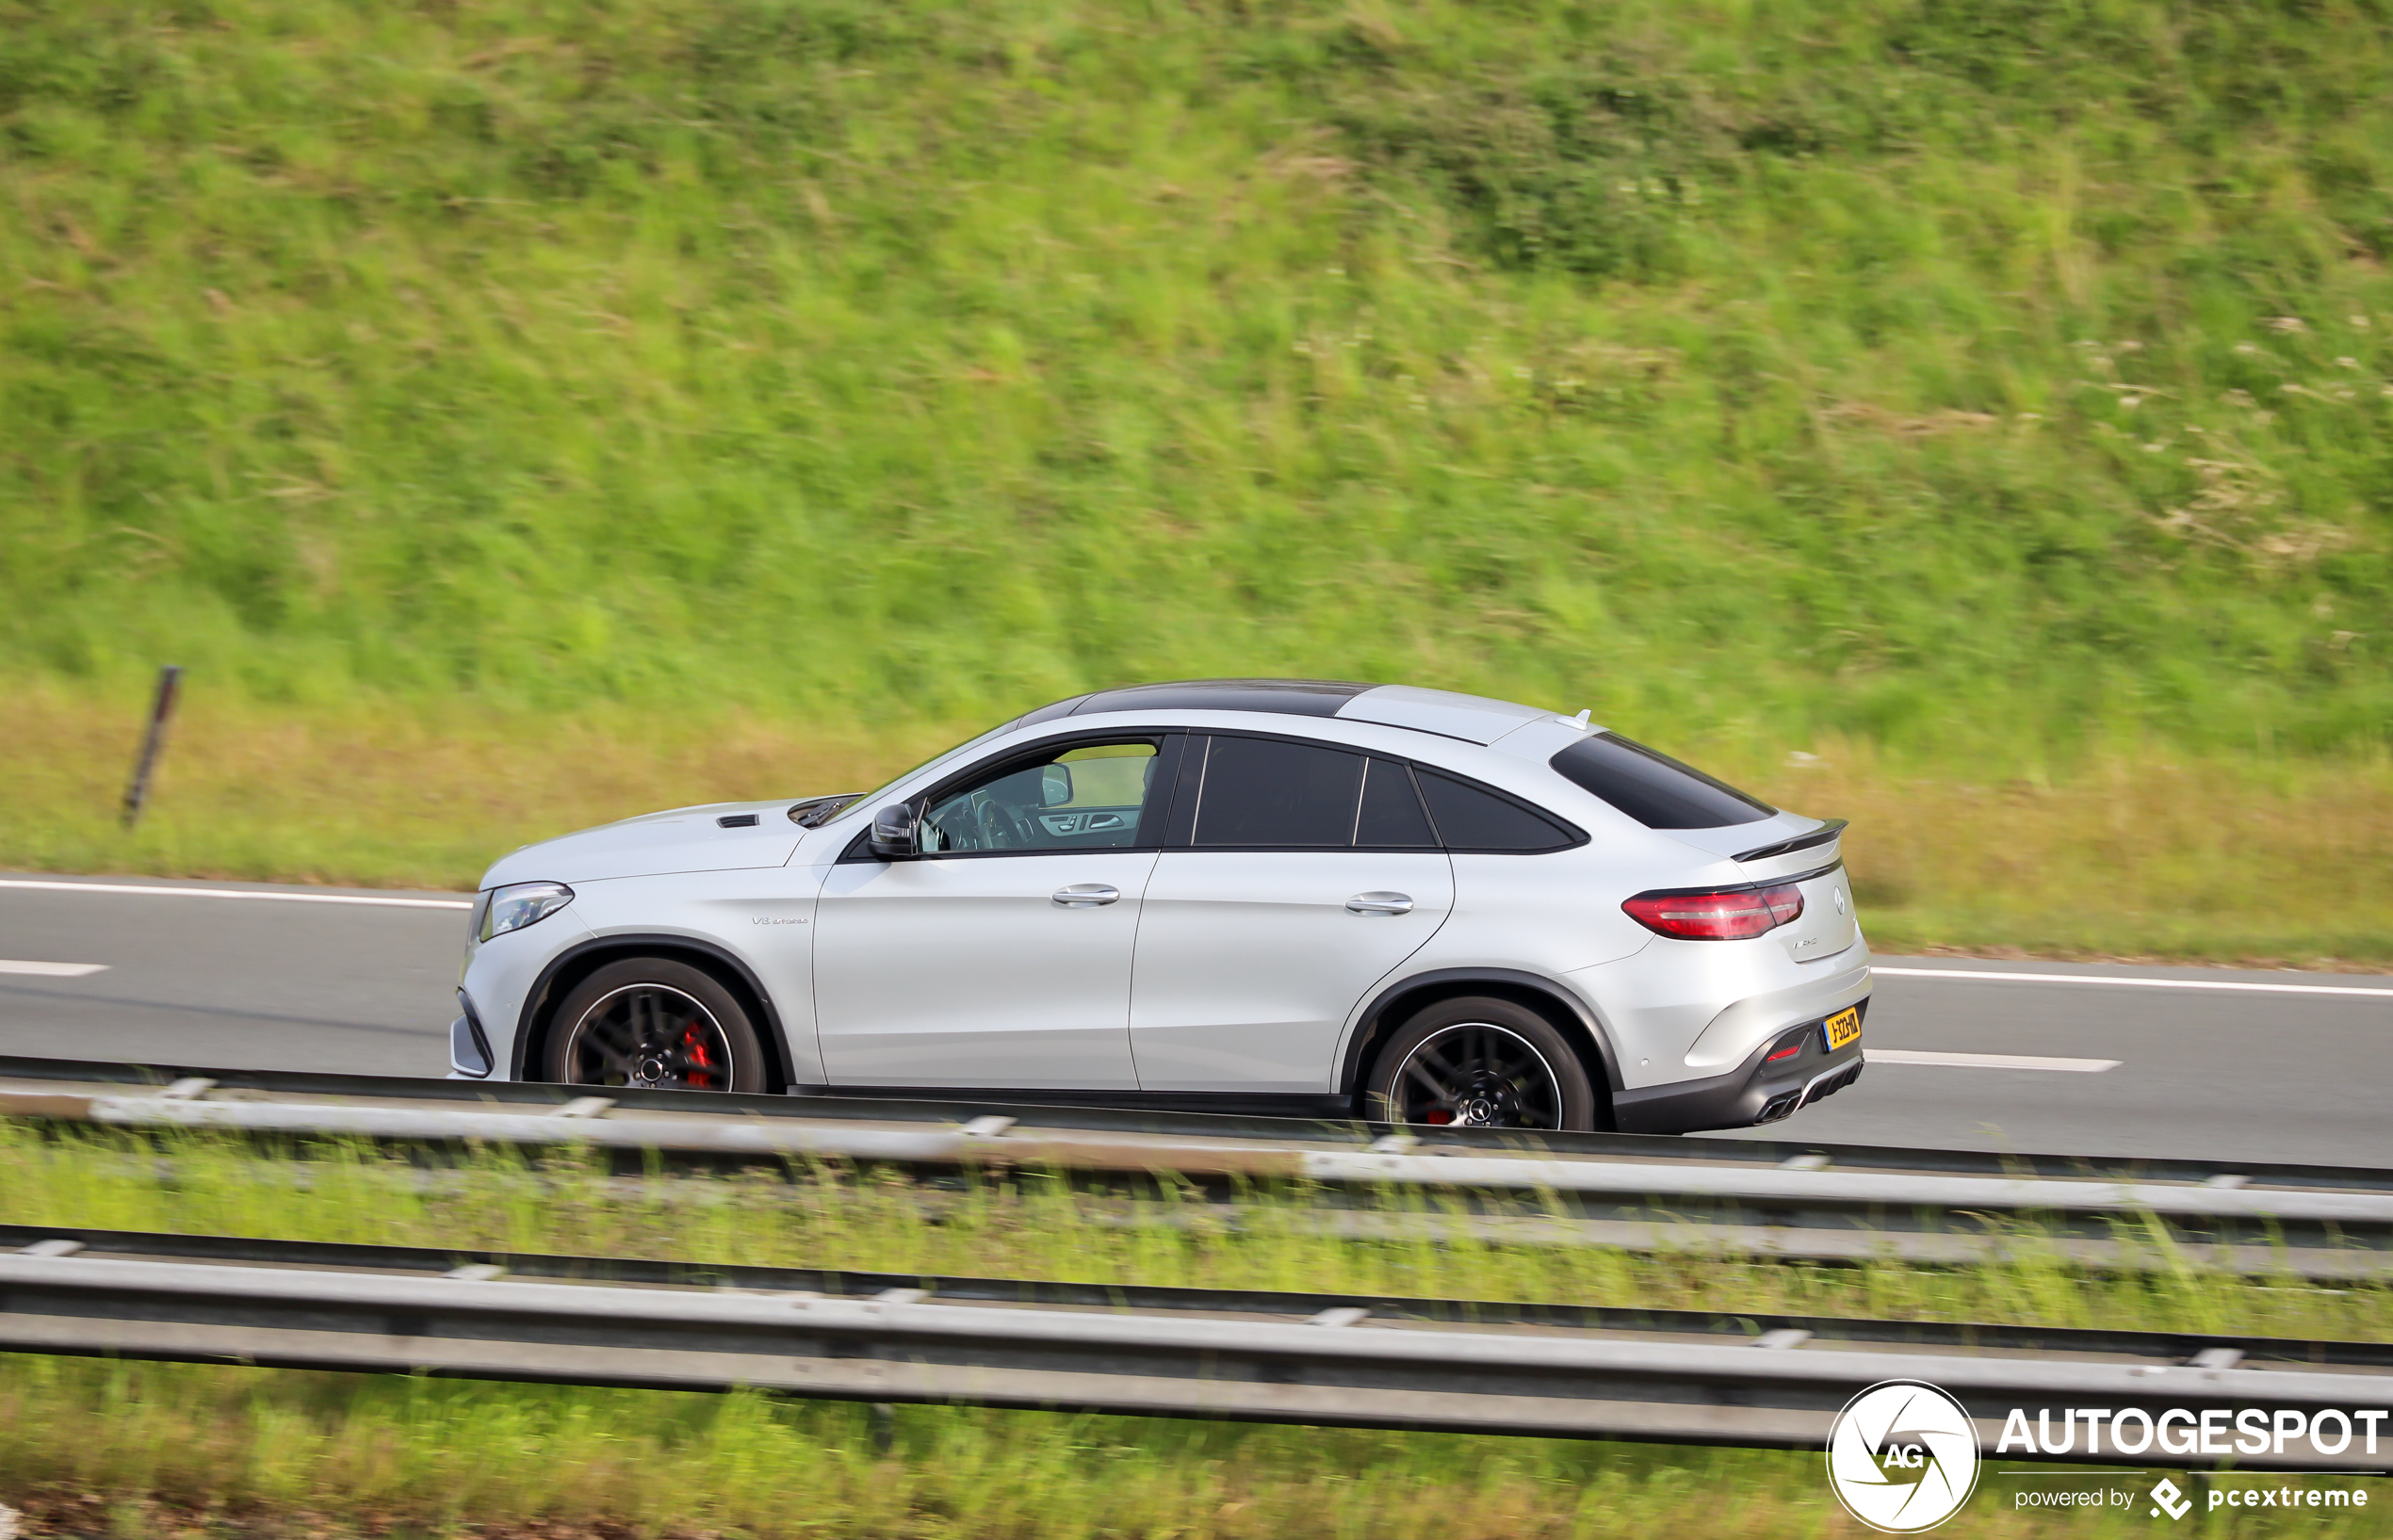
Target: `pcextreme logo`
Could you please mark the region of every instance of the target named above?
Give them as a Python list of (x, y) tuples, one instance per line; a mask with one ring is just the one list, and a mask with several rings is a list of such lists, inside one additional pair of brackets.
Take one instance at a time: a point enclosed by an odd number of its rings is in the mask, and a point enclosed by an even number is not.
[(1831, 1426), (1827, 1457), (1831, 1484), (1843, 1506), (1860, 1522), (1886, 1533), (1914, 1533), (1936, 1527), (1961, 1509), (1976, 1486), (1979, 1459), (1976, 1433), (1968, 1414), (1953, 1397), (1925, 1382), (1896, 1380), (1872, 1386), (1847, 1402)]

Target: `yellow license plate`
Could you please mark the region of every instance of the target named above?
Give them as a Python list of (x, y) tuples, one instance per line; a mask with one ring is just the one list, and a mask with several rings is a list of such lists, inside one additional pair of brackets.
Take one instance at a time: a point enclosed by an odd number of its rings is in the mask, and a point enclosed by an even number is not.
[(1861, 1011), (1857, 1007), (1849, 1008), (1828, 1018), (1823, 1024), (1827, 1049), (1831, 1053), (1858, 1040), (1861, 1033)]

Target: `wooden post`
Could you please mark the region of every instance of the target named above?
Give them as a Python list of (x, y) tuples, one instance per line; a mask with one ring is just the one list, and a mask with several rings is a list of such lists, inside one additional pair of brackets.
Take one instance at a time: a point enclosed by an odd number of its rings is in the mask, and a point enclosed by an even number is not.
[(123, 800), (122, 824), (128, 832), (135, 827), (147, 799), (150, 784), (165, 740), (167, 729), (179, 696), (181, 667), (171, 665), (162, 668), (142, 746)]

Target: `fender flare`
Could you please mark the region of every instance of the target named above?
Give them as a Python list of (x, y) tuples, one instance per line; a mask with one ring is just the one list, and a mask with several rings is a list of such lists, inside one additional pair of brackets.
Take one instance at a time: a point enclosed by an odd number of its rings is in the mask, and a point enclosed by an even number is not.
[(1624, 1090), (1624, 1081), (1609, 1038), (1591, 1008), (1572, 991), (1546, 977), (1518, 969), (1467, 966), (1437, 969), (1410, 975), (1382, 988), (1358, 1017), (1342, 1054), (1337, 1085), (1342, 1094), (1358, 1094), (1365, 1050), (1377, 1039), (1392, 1008), (1408, 996), (1430, 992), (1444, 996), (1467, 992), (1455, 986), (1483, 985), (1491, 993), (1548, 1008), (1568, 1034), (1572, 1028), (1591, 1049), (1608, 1094)]
[(590, 967), (576, 967), (595, 953), (620, 953), (627, 956), (693, 954), (713, 972), (727, 972), (738, 989), (757, 1010), (771, 1063), (768, 1071), (785, 1087), (792, 1082), (790, 1046), (777, 1007), (753, 970), (740, 957), (719, 944), (696, 937), (668, 933), (633, 932), (593, 936), (563, 949), (545, 964), (524, 1000), (510, 1054), (509, 1077), (519, 1081), (526, 1079), (529, 1047), (536, 1025), (550, 1006), (558, 979), (569, 972), (585, 973), (602, 964), (594, 962)]

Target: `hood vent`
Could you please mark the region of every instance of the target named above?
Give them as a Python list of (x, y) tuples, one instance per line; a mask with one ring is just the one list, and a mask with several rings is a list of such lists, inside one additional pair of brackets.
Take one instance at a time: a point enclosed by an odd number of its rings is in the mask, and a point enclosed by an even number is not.
[(722, 815), (716, 820), (718, 826), (725, 829), (757, 827), (760, 820), (760, 816), (755, 812)]

